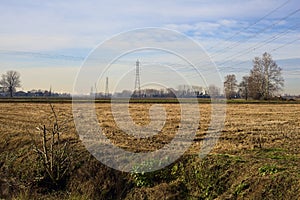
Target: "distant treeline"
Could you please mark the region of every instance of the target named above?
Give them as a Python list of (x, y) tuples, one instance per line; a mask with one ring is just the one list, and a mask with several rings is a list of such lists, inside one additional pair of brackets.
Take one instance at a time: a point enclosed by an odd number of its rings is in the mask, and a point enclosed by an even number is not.
[[(67, 93), (59, 93), (46, 90), (31, 90), (31, 91), (24, 92), (26, 91), (21, 91), (13, 92), (13, 96), (16, 97), (71, 97), (71, 94)], [(10, 97), (10, 96), (9, 92), (3, 91), (1, 91), (0, 94), (1, 97)]]

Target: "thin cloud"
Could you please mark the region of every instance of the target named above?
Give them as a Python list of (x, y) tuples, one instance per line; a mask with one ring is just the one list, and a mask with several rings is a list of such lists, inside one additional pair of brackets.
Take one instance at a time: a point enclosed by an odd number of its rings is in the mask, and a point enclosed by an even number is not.
[[(43, 68), (54, 76), (57, 71), (51, 72), (52, 68), (72, 65), (77, 69), (80, 65), (79, 59), (75, 63), (70, 59), (63, 59), (64, 56), (85, 56), (98, 44), (114, 35), (131, 29), (145, 27), (163, 27), (173, 29), (185, 34), (201, 44), (206, 49), (211, 49), (207, 53), (218, 55), (213, 57), (214, 61), (221, 63), (225, 58), (239, 53), (274, 36), (279, 33), (298, 23), (299, 13), (280, 21), (275, 26), (271, 25), (298, 8), (300, 3), (296, 0), (291, 0), (284, 4), (287, 0), (253, 0), (249, 1), (239, 0), (217, 0), (213, 1), (207, 0), (189, 0), (185, 1), (173, 0), (160, 1), (156, 0), (151, 1), (141, 0), (126, 1), (116, 0), (90, 1), (69, 0), (63, 1), (58, 0), (43, 2), (34, 0), (22, 1), (2, 1), (0, 9), (0, 21), (1, 25), (0, 42), (1, 72), (7, 68), (18, 68), (23, 67), (29, 70), (31, 66)], [(273, 50), (298, 38), (299, 34), (299, 27), (284, 35), (284, 36), (265, 45), (261, 48), (257, 48), (242, 56), (230, 58), (236, 62), (250, 60), (255, 56), (259, 56), (265, 51), (271, 52), (275, 59), (284, 59), (299, 58), (299, 41), (273, 51)], [(187, 47), (179, 42), (174, 43), (171, 38), (157, 36), (154, 40), (161, 40), (161, 44), (179, 46), (183, 49)], [(142, 36), (125, 41), (116, 43), (119, 48), (124, 48), (134, 43), (143, 43)], [(257, 23), (255, 22), (280, 5), (285, 5)], [(259, 32), (270, 25), (269, 29), (259, 33)], [(21, 55), (17, 52), (28, 52)], [(231, 48), (236, 42), (238, 46)], [(70, 87), (64, 86), (68, 91)], [(67, 83), (71, 82), (68, 77)], [(44, 55), (51, 55), (50, 58)], [(248, 28), (252, 24), (256, 24)], [(26, 72), (26, 76), (30, 74)]]

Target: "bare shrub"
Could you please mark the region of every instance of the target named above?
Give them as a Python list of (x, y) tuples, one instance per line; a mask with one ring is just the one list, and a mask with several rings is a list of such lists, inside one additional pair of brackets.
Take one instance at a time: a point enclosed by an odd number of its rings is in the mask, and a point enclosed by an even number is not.
[(55, 188), (61, 188), (65, 187), (66, 180), (70, 174), (72, 165), (72, 155), (70, 147), (68, 141), (61, 139), (62, 130), (64, 130), (64, 123), (59, 123), (56, 113), (52, 104), (50, 104), (52, 114), (53, 118), (52, 124), (49, 128), (45, 125), (42, 125), (36, 128), (40, 135), (38, 135), (39, 139), (37, 140), (33, 139), (33, 149), (37, 156), (38, 167), (36, 180), (41, 183), (46, 183)]

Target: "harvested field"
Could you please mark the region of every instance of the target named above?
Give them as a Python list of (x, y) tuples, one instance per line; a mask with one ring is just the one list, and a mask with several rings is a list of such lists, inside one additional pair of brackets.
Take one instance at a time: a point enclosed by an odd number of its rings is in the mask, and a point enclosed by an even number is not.
[[(275, 198), (276, 195), (281, 194), (283, 198), (295, 197), (299, 195), (300, 181), (300, 104), (228, 104), (227, 108), (225, 124), (217, 144), (205, 159), (201, 160), (197, 157), (210, 122), (210, 104), (200, 104), (200, 123), (194, 140), (191, 146), (182, 158), (172, 166), (183, 166), (187, 174), (197, 171), (197, 166), (203, 170), (206, 169), (205, 173), (218, 172), (214, 178), (208, 177), (201, 179), (211, 180), (211, 185), (201, 185), (197, 177), (193, 180), (191, 175), (183, 179), (181, 175), (169, 179), (164, 176), (157, 181), (141, 185), (137, 184), (136, 176), (126, 173), (118, 172), (102, 165), (90, 156), (80, 141), (75, 129), (72, 112), (72, 105), (68, 103), (53, 103), (59, 122), (62, 126), (61, 135), (63, 141), (68, 141), (72, 154), (72, 170), (66, 180), (64, 187), (48, 191), (44, 184), (36, 184), (36, 172), (34, 165), (37, 156), (32, 149), (33, 140), (39, 142), (40, 138), (36, 128), (43, 124), (51, 128), (54, 119), (50, 106), (46, 103), (0, 103), (0, 151), (1, 164), (0, 177), (1, 189), (0, 198), (23, 197), (50, 198), (54, 197), (65, 198), (101, 198), (105, 199), (124, 198), (132, 199), (157, 198), (163, 198), (161, 194), (166, 194), (165, 198), (218, 198), (222, 199), (255, 198)], [(104, 133), (115, 145), (132, 152), (146, 152), (158, 150), (173, 139), (180, 125), (180, 109), (179, 104), (162, 104), (167, 114), (167, 119), (162, 130), (152, 137), (138, 139), (125, 133), (116, 126), (109, 105), (98, 103), (96, 109), (99, 123)], [(149, 110), (151, 103), (137, 104), (130, 104), (129, 111), (135, 123), (144, 126), (150, 123)], [(177, 188), (182, 184), (186, 185), (184, 191)], [(200, 167), (205, 164), (205, 169)], [(123, 180), (118, 181), (118, 177)], [(221, 184), (229, 184), (225, 186)]]
[[(280, 147), (295, 148), (298, 144), (292, 144), (297, 142), (299, 138), (300, 124), (300, 106), (296, 104), (276, 104), (272, 105), (264, 104), (228, 104), (227, 108), (225, 126), (219, 142), (214, 151), (237, 150), (256, 148), (260, 140), (262, 146), (275, 148)], [(130, 137), (119, 129), (115, 123), (110, 109), (109, 104), (96, 104), (96, 110), (101, 127), (106, 135), (117, 145), (121, 147), (138, 151), (141, 146), (147, 151), (155, 150), (161, 148), (164, 143), (168, 143), (176, 133), (176, 131), (180, 124), (180, 104), (164, 104), (168, 116), (165, 124), (161, 132), (154, 137), (137, 141), (135, 137)], [(34, 131), (36, 127), (42, 124), (50, 124), (52, 114), (49, 104), (27, 103), (2, 103), (0, 119), (1, 127), (1, 139), (7, 142), (16, 141), (15, 145), (24, 142), (24, 137), (28, 137), (28, 133)], [(77, 134), (74, 127), (71, 104), (54, 104), (54, 107), (60, 121), (68, 121), (67, 125), (68, 129), (64, 135), (66, 137), (77, 138)], [(149, 113), (150, 104), (131, 104), (130, 108), (130, 112), (135, 123), (139, 125), (146, 125), (150, 122)], [(200, 122), (195, 141), (201, 140), (209, 127), (211, 106), (208, 104), (200, 104)], [(198, 149), (191, 148), (189, 153), (196, 153)], [(151, 139), (154, 146), (149, 146), (149, 139)], [(197, 142), (193, 145), (197, 148)], [(140, 142), (140, 144), (135, 144), (135, 142)]]

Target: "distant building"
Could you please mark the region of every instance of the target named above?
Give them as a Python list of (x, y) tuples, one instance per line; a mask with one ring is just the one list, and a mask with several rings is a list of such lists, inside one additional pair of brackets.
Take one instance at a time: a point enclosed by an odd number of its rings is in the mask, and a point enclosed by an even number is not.
[(4, 87), (0, 87), (0, 96), (6, 96), (5, 88)]
[(19, 91), (15, 92), (14, 96), (27, 96), (27, 93), (23, 91)]
[(145, 89), (141, 91), (143, 97), (160, 97), (160, 90), (152, 89)]
[[(24, 91), (18, 91), (14, 93), (14, 96), (17, 97), (70, 97), (72, 96), (68, 93), (55, 93), (50, 91), (44, 90), (31, 90), (26, 92)], [(7, 96), (7, 93), (3, 90), (2, 89), (4, 88), (0, 88), (0, 96)]]

